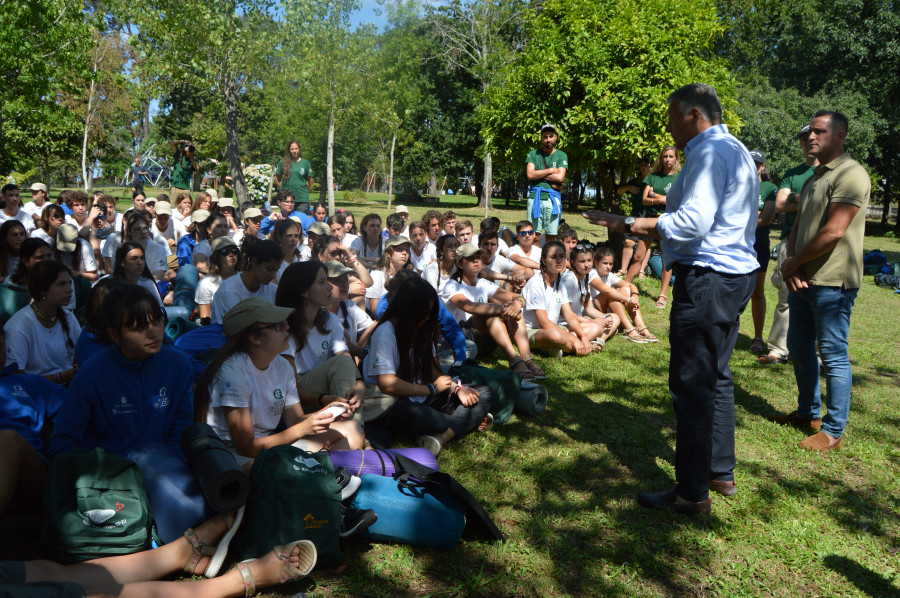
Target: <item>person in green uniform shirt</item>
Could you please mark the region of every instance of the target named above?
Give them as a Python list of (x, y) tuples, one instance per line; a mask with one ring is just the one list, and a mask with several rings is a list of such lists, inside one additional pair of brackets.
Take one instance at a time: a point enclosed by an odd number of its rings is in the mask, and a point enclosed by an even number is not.
[(301, 145), (296, 141), (292, 141), (288, 144), (285, 156), (275, 177), (275, 182), (279, 185), (279, 189), (289, 189), (294, 193), (295, 204), (304, 203), (309, 203), (309, 189), (312, 184), (312, 172), (310, 162), (302, 157)]
[(776, 185), (771, 182), (765, 163), (765, 154), (759, 150), (751, 150), (750, 154), (755, 163), (760, 181), (759, 204), (759, 212), (754, 247), (760, 267), (751, 299), (751, 309), (754, 328), (754, 336), (751, 346), (751, 351), (758, 355), (767, 353), (767, 348), (762, 338), (762, 334), (765, 320), (766, 306), (764, 287), (770, 252), (770, 224), (775, 214), (775, 201), (778, 189)]
[(175, 198), (180, 193), (190, 193), (192, 186), (192, 178), (194, 173), (200, 169), (195, 157), (195, 147), (189, 141), (183, 140), (172, 140), (169, 143), (174, 156), (174, 165), (172, 173), (172, 183), (169, 196)]
[(799, 194), (807, 180), (811, 178), (819, 162), (815, 155), (811, 153), (808, 141), (809, 135), (809, 126), (805, 125), (797, 136), (804, 158), (804, 162), (788, 170), (783, 177), (775, 202), (776, 213), (784, 214), (777, 257), (777, 267), (771, 281), (778, 289), (778, 302), (774, 310), (772, 326), (767, 341), (767, 354), (759, 356), (759, 363), (764, 365), (788, 362), (789, 353), (787, 342), (789, 314), (788, 297), (788, 289), (781, 277), (781, 265), (786, 257), (787, 241), (796, 218)]
[(541, 129), (541, 147), (531, 151), (526, 158), (526, 173), (530, 186), (527, 208), (527, 216), (536, 233), (535, 244), (540, 245), (542, 233), (546, 233), (548, 242), (556, 238), (561, 216), (561, 196), (559, 190), (565, 177), (568, 167), (567, 155), (556, 147), (558, 132), (552, 124), (544, 124)]
[[(654, 162), (650, 173), (644, 180), (645, 185), (642, 192), (643, 217), (657, 217), (665, 212), (666, 206), (666, 197), (680, 170), (681, 164), (675, 146), (666, 146), (661, 151)], [(650, 250), (652, 241), (648, 238), (640, 238), (637, 244), (633, 261), (627, 272), (625, 279), (630, 285), (638, 275), (645, 257)], [(671, 271), (664, 269), (662, 273), (661, 289), (656, 302), (656, 307), (665, 308), (667, 304), (667, 291), (671, 278)]]

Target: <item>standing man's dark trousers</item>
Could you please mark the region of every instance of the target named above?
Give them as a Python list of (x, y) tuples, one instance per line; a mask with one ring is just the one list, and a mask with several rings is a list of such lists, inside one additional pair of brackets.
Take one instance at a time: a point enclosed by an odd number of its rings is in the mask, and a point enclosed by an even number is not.
[(732, 374), (728, 364), (739, 332), (739, 319), (752, 293), (756, 277), (755, 273), (735, 275), (720, 273), (709, 268), (676, 264), (673, 270), (676, 278), (673, 290), (673, 304), (670, 316), (670, 356), (669, 383), (676, 416), (676, 494), (687, 501), (702, 501), (708, 498), (710, 479), (732, 481), (735, 464), (735, 411)]

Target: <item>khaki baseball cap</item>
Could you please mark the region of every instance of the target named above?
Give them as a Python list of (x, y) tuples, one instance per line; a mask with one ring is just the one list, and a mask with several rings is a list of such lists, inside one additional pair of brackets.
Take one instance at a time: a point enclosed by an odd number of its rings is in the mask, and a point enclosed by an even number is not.
[(228, 198), (224, 197), (219, 199), (217, 203), (220, 208), (224, 207), (228, 207), (235, 208), (234, 198)]
[(337, 261), (329, 261), (324, 263), (328, 278), (336, 278), (345, 274), (353, 273), (354, 270)]
[(399, 213), (397, 214), (404, 213), (409, 214), (409, 210), (406, 206), (402, 205), (399, 205), (395, 207), (394, 213)]
[(255, 207), (251, 207), (244, 211), (243, 215), (243, 219), (245, 220), (257, 217), (261, 217), (263, 215), (260, 209)]
[(216, 239), (212, 241), (211, 246), (212, 251), (215, 252), (220, 250), (229, 246), (237, 246), (235, 242), (231, 238), (227, 236), (223, 236)]
[(223, 326), (227, 336), (234, 336), (240, 333), (257, 322), (261, 322), (265, 324), (275, 324), (286, 320), (289, 315), (294, 312), (294, 309), (276, 306), (264, 298), (258, 297), (252, 297), (243, 300), (229, 310), (223, 318)]
[(75, 251), (78, 240), (78, 229), (74, 225), (67, 223), (63, 223), (57, 231), (56, 242), (56, 246), (60, 251), (68, 253)]
[(162, 215), (171, 215), (172, 211), (172, 205), (168, 202), (163, 201), (156, 203), (155, 209), (157, 216)]
[(210, 211), (199, 209), (194, 211), (191, 215), (191, 223), (205, 222), (210, 216)]
[(45, 184), (41, 183), (35, 183), (31, 185), (29, 189), (32, 191), (42, 191), (46, 193), (47, 191), (47, 187)]
[(457, 252), (456, 261), (458, 262), (465, 258), (470, 258), (474, 257), (479, 254), (484, 255), (485, 251), (475, 245), (471, 243), (467, 243), (457, 248)]
[(324, 236), (330, 234), (330, 227), (323, 222), (318, 221), (309, 225), (307, 229), (307, 234), (313, 234), (319, 236)]
[(398, 246), (404, 244), (411, 244), (410, 240), (406, 237), (401, 235), (392, 236), (387, 239), (384, 245), (384, 249), (387, 249), (391, 247)]

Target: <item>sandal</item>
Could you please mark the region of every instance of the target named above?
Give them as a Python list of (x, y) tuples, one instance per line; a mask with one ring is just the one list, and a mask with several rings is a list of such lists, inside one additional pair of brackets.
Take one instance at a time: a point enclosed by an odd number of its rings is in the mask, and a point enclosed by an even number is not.
[(200, 541), (193, 529), (192, 527), (185, 531), (184, 536), (192, 546), (192, 553), (190, 559), (183, 567), (183, 571), (189, 575), (194, 575), (197, 566), (203, 557), (211, 557), (216, 552), (216, 547), (208, 545)]
[[(317, 560), (317, 552), (314, 544), (308, 540), (301, 540), (288, 544), (274, 547), (273, 551), (282, 562), (280, 572), (280, 583), (305, 578), (313, 569)], [(249, 567), (249, 563), (253, 562), (255, 559), (239, 562), (237, 568), (241, 575), (245, 590), (245, 597), (253, 596), (256, 592), (255, 581)], [(299, 553), (300, 568), (293, 567), (290, 562), (291, 553), (298, 545), (301, 549)]]
[(597, 350), (594, 352), (602, 352), (605, 347), (606, 342), (603, 338), (598, 338), (591, 341), (591, 345)]
[(648, 328), (646, 326), (640, 329), (637, 329), (637, 331), (646, 341), (651, 343), (660, 341), (656, 336), (649, 332)]
[(768, 348), (762, 338), (756, 336), (752, 341), (750, 348), (751, 352), (757, 355), (761, 355), (765, 354)]
[(660, 294), (657, 299), (655, 306), (656, 307), (662, 309), (666, 307), (667, 305), (667, 296), (664, 294)]
[[(627, 330), (623, 330), (623, 336), (628, 340), (637, 344), (645, 344), (649, 341), (643, 337), (637, 330), (635, 327), (633, 327)], [(631, 336), (632, 332), (637, 333), (637, 338)]]
[[(534, 376), (530, 380), (540, 380), (548, 378), (545, 371), (537, 365), (533, 357), (523, 361), (530, 370)], [(535, 367), (528, 366), (529, 362)]]
[[(529, 368), (523, 359), (520, 357), (509, 361), (509, 366), (510, 370), (521, 375), (524, 380), (533, 380), (535, 376), (534, 372)], [(515, 368), (520, 365), (525, 368), (525, 371), (517, 370)]]
[(494, 422), (494, 418), (492, 414), (488, 413), (483, 420), (477, 429), (478, 432), (485, 432), (489, 430), (493, 426)]
[(758, 363), (763, 365), (780, 364), (787, 363), (788, 360), (785, 358), (776, 356), (771, 354), (759, 356)]

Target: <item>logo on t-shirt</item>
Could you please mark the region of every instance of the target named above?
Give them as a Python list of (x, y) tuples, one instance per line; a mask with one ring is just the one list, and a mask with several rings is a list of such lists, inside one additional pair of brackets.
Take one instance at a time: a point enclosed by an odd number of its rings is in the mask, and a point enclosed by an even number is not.
[(153, 408), (158, 409), (169, 406), (169, 400), (167, 396), (167, 389), (164, 387), (160, 387), (158, 395), (156, 402), (153, 403)]
[(112, 414), (116, 415), (121, 414), (123, 415), (134, 414), (137, 412), (133, 404), (129, 403), (126, 397), (122, 396), (119, 403), (115, 405), (112, 409)]
[(22, 398), (30, 398), (30, 396), (21, 385), (14, 385), (13, 390), (12, 396)]

